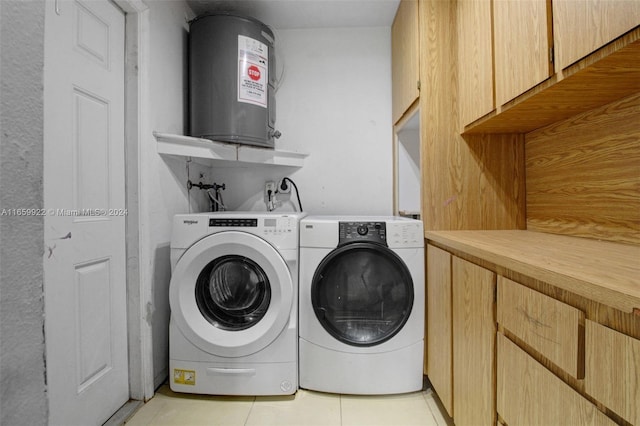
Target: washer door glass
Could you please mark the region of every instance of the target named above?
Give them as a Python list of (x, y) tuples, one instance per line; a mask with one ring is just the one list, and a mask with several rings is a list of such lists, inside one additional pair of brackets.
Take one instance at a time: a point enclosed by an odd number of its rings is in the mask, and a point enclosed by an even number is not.
[(246, 329), (254, 325), (263, 318), (268, 309), (271, 296), (271, 287), (268, 279), (262, 268), (252, 260), (242, 256), (228, 255), (214, 260), (205, 267), (198, 277), (195, 288), (197, 305), (203, 316), (212, 324), (220, 329), (234, 331)]
[(402, 260), (391, 250), (383, 246), (370, 243), (352, 243), (332, 251), (320, 264), (314, 275), (311, 289), (312, 303), (316, 316), (326, 331), (341, 342), (355, 346), (371, 346), (379, 344), (391, 338), (400, 331), (408, 319), (413, 305), (413, 283), (408, 269)]

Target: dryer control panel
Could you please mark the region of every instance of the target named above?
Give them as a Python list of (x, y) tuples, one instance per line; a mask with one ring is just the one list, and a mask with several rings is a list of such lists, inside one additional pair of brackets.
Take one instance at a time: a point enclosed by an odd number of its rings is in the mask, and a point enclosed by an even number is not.
[(339, 246), (342, 245), (354, 242), (375, 242), (387, 246), (386, 223), (381, 221), (361, 222), (355, 222), (347, 221), (345, 222), (339, 222)]

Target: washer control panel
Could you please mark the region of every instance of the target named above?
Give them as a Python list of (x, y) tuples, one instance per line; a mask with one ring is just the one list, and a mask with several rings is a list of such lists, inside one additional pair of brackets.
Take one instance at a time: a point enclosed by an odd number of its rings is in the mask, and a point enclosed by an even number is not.
[(264, 218), (245, 218), (231, 217), (209, 218), (209, 227), (226, 228), (244, 228), (248, 227), (253, 228), (257, 228), (257, 232), (267, 235), (268, 234), (283, 234), (296, 232), (297, 228), (297, 221), (294, 217), (280, 216), (282, 217)]
[(387, 246), (386, 223), (378, 221), (366, 222), (355, 222), (348, 221), (344, 222), (339, 222), (339, 245), (355, 242), (375, 242)]
[(223, 217), (209, 218), (209, 227), (217, 228), (217, 231), (239, 230), (235, 228), (255, 228), (251, 232), (257, 235), (262, 235), (266, 236), (292, 234), (297, 233), (298, 219), (284, 215), (283, 216), (263, 218), (233, 217)]
[(258, 220), (250, 218), (209, 218), (209, 226), (212, 227), (258, 227)]
[(298, 224), (295, 218), (284, 216), (276, 218), (265, 218), (262, 224), (261, 229), (264, 235), (268, 235), (272, 234), (276, 235), (297, 233)]

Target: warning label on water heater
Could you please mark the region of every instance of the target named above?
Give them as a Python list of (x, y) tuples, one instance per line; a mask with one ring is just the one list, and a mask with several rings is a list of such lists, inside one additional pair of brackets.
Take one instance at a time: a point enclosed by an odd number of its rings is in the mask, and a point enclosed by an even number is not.
[(268, 46), (260, 41), (245, 36), (239, 35), (238, 40), (238, 102), (243, 102), (261, 106), (267, 108), (268, 96), (267, 86), (268, 84)]

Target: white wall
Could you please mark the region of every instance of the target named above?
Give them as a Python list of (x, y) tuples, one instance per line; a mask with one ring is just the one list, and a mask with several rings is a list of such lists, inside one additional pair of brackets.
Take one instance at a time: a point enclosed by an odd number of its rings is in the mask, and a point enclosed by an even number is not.
[(168, 371), (168, 348), (170, 261), (169, 257), (172, 219), (175, 214), (200, 211), (208, 207), (204, 194), (197, 190), (187, 191), (187, 179), (198, 181), (200, 172), (209, 172), (206, 168), (190, 162), (188, 175), (186, 159), (160, 157), (157, 152), (157, 143), (151, 131), (178, 134), (185, 134), (188, 87), (187, 82), (187, 52), (188, 20), (194, 16), (184, 2), (174, 1), (149, 1), (149, 65), (148, 111), (143, 111), (148, 117), (148, 130), (140, 148), (140, 252), (140, 273), (143, 286), (150, 286), (152, 294), (152, 304), (146, 308), (147, 321), (152, 327), (154, 381), (157, 386), (166, 378)]
[[(35, 425), (47, 423), (47, 406), (45, 374), (43, 275), (44, 222), (42, 216), (15, 216), (3, 213), (0, 218), (0, 425), (25, 424)], [(0, 179), (2, 186), (0, 193), (0, 209), (43, 209), (43, 82), (45, 1), (0, 1)]]
[(420, 184), (421, 180), (420, 163), (420, 135), (419, 128), (412, 128), (399, 131), (397, 135), (398, 144), (397, 159), (398, 201), (398, 210), (413, 214), (421, 212), (421, 188)]
[[(358, 214), (387, 215), (392, 213), (392, 152), (390, 27), (344, 28), (289, 30), (277, 31), (278, 70), (283, 64), (285, 73), (282, 85), (277, 94), (277, 115), (276, 126), (283, 134), (276, 142), (276, 148), (310, 154), (301, 169), (281, 167), (271, 168), (262, 167), (238, 169), (214, 169), (215, 178), (226, 183), (225, 200), (232, 210), (266, 210), (263, 195), (264, 181), (289, 176), (299, 187), (304, 210), (313, 214)], [(285, 203), (282, 210), (292, 209), (291, 203)]]

